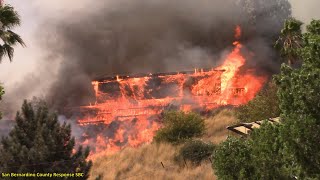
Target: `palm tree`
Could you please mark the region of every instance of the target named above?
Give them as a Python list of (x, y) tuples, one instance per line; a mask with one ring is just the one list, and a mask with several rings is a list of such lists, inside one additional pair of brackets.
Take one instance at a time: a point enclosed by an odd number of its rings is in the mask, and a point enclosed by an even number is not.
[(286, 20), (284, 24), (284, 27), (281, 31), (281, 32), (280, 36), (276, 42), (275, 47), (280, 50), (280, 52), (282, 56), (286, 60), (289, 65), (292, 65), (300, 60), (298, 51), (302, 46), (302, 36), (301, 27), (303, 23), (300, 21), (293, 18), (289, 18), (291, 19)]
[(25, 47), (25, 44), (20, 36), (12, 31), (10, 30), (13, 28), (20, 25), (20, 18), (18, 14), (14, 9), (12, 6), (5, 4), (7, 5), (2, 5), (2, 2), (0, 5), (0, 37), (3, 42), (0, 45), (0, 64), (4, 56), (8, 56), (8, 57), (11, 63), (13, 56), (14, 50), (13, 46), (14, 46), (18, 43), (24, 47)]

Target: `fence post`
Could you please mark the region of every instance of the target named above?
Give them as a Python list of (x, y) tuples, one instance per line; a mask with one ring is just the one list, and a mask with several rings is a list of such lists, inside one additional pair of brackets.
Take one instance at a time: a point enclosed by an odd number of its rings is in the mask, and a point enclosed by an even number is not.
[(164, 164), (161, 162), (162, 167), (165, 169)]

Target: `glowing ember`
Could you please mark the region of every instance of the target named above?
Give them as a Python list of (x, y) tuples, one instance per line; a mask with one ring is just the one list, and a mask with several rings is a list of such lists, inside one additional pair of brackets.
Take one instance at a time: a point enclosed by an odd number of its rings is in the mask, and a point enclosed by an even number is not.
[(240, 26), (236, 26), (235, 33), (235, 39), (240, 39), (241, 35), (241, 31), (242, 33), (241, 28)]
[[(173, 105), (185, 112), (195, 109), (206, 111), (216, 108), (223, 105), (238, 105), (246, 103), (254, 97), (256, 93), (260, 90), (267, 77), (259, 77), (254, 74), (252, 70), (248, 70), (240, 74), (240, 69), (247, 61), (241, 53), (242, 44), (237, 41), (233, 43), (234, 47), (232, 51), (225, 59), (221, 65), (215, 69), (196, 69), (191, 72), (152, 74), (141, 76), (121, 76), (111, 77), (100, 80), (93, 81), (92, 84), (95, 91), (96, 101), (93, 105), (80, 107), (82, 116), (77, 122), (83, 126), (92, 126), (96, 124), (102, 124), (108, 128), (103, 130), (94, 138), (86, 137), (83, 145), (95, 144), (96, 152), (101, 152), (108, 154), (118, 151), (127, 146), (136, 147), (144, 143), (151, 142), (155, 132), (162, 126), (159, 120), (159, 116), (163, 110)], [(239, 39), (241, 35), (241, 29), (238, 25), (235, 30), (235, 38)]]

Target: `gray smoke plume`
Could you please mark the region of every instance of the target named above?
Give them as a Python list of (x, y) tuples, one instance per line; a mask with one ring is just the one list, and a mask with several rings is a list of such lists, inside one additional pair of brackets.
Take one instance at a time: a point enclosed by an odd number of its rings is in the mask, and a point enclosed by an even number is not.
[[(94, 102), (94, 94), (90, 81), (98, 76), (107, 75), (192, 70), (194, 68), (208, 68), (218, 66), (226, 53), (230, 52), (234, 38), (234, 29), (236, 25), (241, 25), (243, 34), (240, 40), (245, 46), (243, 53), (247, 54), (248, 62), (244, 68), (258, 68), (261, 74), (276, 72), (278, 67), (277, 55), (272, 47), (285, 19), (291, 14), (290, 5), (287, 0), (272, 0), (267, 2), (263, 0), (202, 0), (198, 2), (190, 0), (134, 0), (103, 0), (93, 3), (89, 0), (72, 0), (65, 2), (61, 0), (53, 1), (31, 0), (32, 4), (42, 12), (37, 18), (43, 22), (36, 30), (36, 38), (40, 47), (28, 49), (38, 55), (36, 65), (32, 73), (18, 79), (24, 79), (17, 83), (5, 82), (6, 93), (0, 107), (6, 119), (11, 119), (22, 104), (23, 99), (28, 99), (34, 96), (43, 97), (55, 108), (73, 107)], [(17, 78), (20, 71), (11, 72), (9, 78)], [(44, 4), (51, 8), (43, 8)], [(45, 13), (51, 14), (55, 13), (54, 17)]]
[[(65, 12), (55, 8), (41, 10), (50, 14), (56, 14), (55, 18), (47, 16), (41, 18), (43, 22), (37, 29), (37, 37), (42, 50), (35, 51), (45, 57), (38, 61), (34, 72), (24, 77), (22, 81), (5, 88), (6, 92), (4, 99), (0, 104), (6, 119), (13, 119), (14, 114), (21, 106), (23, 99), (35, 96), (44, 97), (53, 108), (61, 110), (67, 107), (74, 107), (94, 102), (94, 94), (91, 84), (92, 79), (104, 75), (146, 73), (191, 70), (195, 68), (208, 68), (218, 66), (224, 55), (230, 52), (234, 39), (234, 30), (237, 25), (241, 25), (243, 34), (240, 40), (245, 46), (243, 53), (247, 54), (248, 62), (244, 68), (257, 68), (261, 74), (276, 72), (278, 67), (277, 55), (272, 46), (275, 39), (280, 31), (284, 20), (291, 14), (290, 5), (287, 0), (203, 0), (199, 1), (189, 0), (103, 0), (93, 3), (89, 0), (75, 1), (77, 0), (61, 1), (46, 1), (51, 7), (68, 6), (77, 9), (73, 12)], [(72, 126), (74, 136), (79, 139), (84, 131), (71, 121), (59, 115), (60, 122), (69, 121)], [(10, 129), (6, 120), (0, 126), (5, 135)], [(37, 4), (45, 3), (43, 0), (31, 0)], [(103, 132), (112, 132), (107, 129), (102, 129)]]
[(248, 67), (262, 68), (265, 72), (276, 71), (276, 54), (272, 48), (272, 43), (280, 30), (284, 20), (291, 14), (290, 5), (286, 0), (275, 0), (270, 2), (247, 0), (204, 0), (200, 2), (189, 0), (141, 0), (131, 1), (127, 0), (115, 1), (106, 0), (98, 3), (99, 8), (91, 8), (89, 4), (84, 12), (77, 12), (67, 17), (46, 22), (45, 33), (43, 33), (43, 45), (49, 49), (54, 56), (62, 58), (57, 77), (47, 95), (50, 104), (57, 108), (87, 104), (93, 100), (93, 90), (91, 86), (91, 80), (98, 76), (105, 75), (175, 71), (188, 70), (198, 67), (214, 67), (219, 64), (221, 53), (228, 49), (234, 40), (234, 29), (236, 25), (241, 25), (244, 31), (241, 41), (246, 45), (248, 53), (253, 52), (256, 56), (249, 58)]

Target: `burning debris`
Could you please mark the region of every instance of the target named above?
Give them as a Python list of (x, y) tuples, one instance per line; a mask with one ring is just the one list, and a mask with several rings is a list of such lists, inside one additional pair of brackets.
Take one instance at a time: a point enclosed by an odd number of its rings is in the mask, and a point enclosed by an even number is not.
[(96, 101), (95, 105), (83, 106), (80, 110), (87, 112), (90, 110), (95, 112), (93, 116), (89, 114), (83, 119), (78, 122), (82, 124), (100, 122), (107, 124), (109, 124), (116, 118), (120, 119), (128, 117), (147, 116), (160, 114), (163, 109), (173, 102), (180, 105), (181, 110), (185, 110), (193, 106), (200, 106), (204, 109), (209, 108), (210, 104), (217, 106), (218, 104), (222, 104), (217, 97), (219, 97), (221, 92), (221, 74), (225, 71), (221, 70), (199, 70), (195, 69), (194, 73), (189, 72), (165, 73), (150, 74), (146, 75), (126, 76), (120, 76), (105, 78), (104, 80), (92, 81), (96, 96)]
[[(96, 101), (89, 105), (80, 107), (80, 116), (77, 122), (82, 126), (87, 127), (89, 133), (84, 134), (84, 145), (95, 144), (95, 151), (104, 151), (110, 153), (117, 151), (126, 146), (135, 147), (147, 142), (151, 142), (154, 134), (161, 126), (159, 115), (169, 107), (174, 106), (179, 110), (187, 112), (192, 110), (209, 111), (218, 107), (226, 105), (240, 105), (246, 103), (253, 98), (263, 85), (267, 77), (259, 77), (250, 69), (240, 73), (240, 68), (245, 65), (246, 61), (245, 57), (241, 53), (242, 44), (237, 41), (233, 43), (234, 48), (221, 65), (214, 69), (197, 69), (190, 71), (166, 73), (146, 74), (139, 74), (130, 76), (120, 75), (109, 77), (101, 77), (91, 82), (95, 93)], [(236, 40), (240, 38), (241, 30), (237, 25), (235, 36)], [(92, 132), (99, 133), (92, 136)]]

